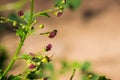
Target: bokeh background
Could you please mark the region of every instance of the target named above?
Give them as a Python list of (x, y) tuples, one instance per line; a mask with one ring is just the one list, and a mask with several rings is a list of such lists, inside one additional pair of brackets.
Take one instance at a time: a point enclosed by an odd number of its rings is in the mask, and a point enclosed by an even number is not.
[[(66, 10), (65, 11), (61, 17), (57, 17), (53, 15), (52, 16), (51, 18), (47, 18), (43, 17), (38, 18), (38, 22), (36, 26), (40, 24), (41, 23), (45, 25), (45, 28), (41, 30), (36, 31), (34, 35), (30, 36), (25, 42), (21, 52), (22, 53), (36, 52), (41, 50), (43, 47), (49, 43), (53, 44), (52, 52), (51, 50), (48, 54), (48, 55), (54, 53), (53, 62), (54, 62), (59, 59), (77, 60), (81, 62), (86, 61), (87, 61), (91, 62), (93, 71), (99, 74), (102, 74), (107, 76), (113, 80), (120, 80), (120, 29), (120, 0), (83, 0), (82, 3), (78, 9), (74, 11), (68, 10), (70, 9)], [(0, 44), (5, 46), (9, 54), (8, 55), (9, 57), (6, 62), (6, 66), (8, 64), (16, 49), (17, 45), (19, 42), (19, 38), (15, 36), (15, 32), (11, 30), (11, 26), (10, 28), (7, 24), (3, 26), (0, 25), (0, 28), (5, 26), (5, 29), (0, 29)], [(35, 0), (35, 12), (40, 11), (46, 9), (47, 9), (52, 6), (53, 6), (53, 1), (55, 0)], [(44, 32), (47, 31), (52, 30), (57, 28), (58, 32), (57, 36), (53, 39), (49, 39), (45, 37), (39, 35), (40, 32)], [(22, 72), (24, 67), (23, 62), (18, 61), (10, 72), (10, 73), (17, 74), (20, 72)], [(18, 11), (12, 10), (8, 11), (1, 11), (0, 14), (2, 16), (6, 16), (10, 13), (14, 12), (16, 13)], [(10, 2), (14, 2), (17, 0), (0, 0), (0, 5), (2, 5), (6, 4)], [(24, 6), (23, 5), (22, 10), (27, 10), (29, 7), (29, 3), (26, 3), (28, 4)]]

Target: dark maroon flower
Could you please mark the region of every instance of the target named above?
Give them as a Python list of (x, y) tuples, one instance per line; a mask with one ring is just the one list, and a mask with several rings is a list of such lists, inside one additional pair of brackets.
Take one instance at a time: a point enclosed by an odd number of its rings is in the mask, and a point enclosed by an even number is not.
[(57, 17), (59, 17), (64, 13), (62, 12), (58, 12), (57, 15)]
[(24, 13), (21, 9), (18, 13), (19, 16), (23, 16), (24, 14)]
[(37, 66), (34, 64), (30, 64), (29, 67), (31, 69), (35, 68)]
[(52, 47), (52, 45), (50, 44), (48, 44), (45, 49), (47, 50), (45, 51), (50, 51)]
[(49, 38), (54, 38), (56, 36), (57, 32), (57, 30), (53, 30), (53, 31), (49, 33)]
[(43, 80), (48, 80), (48, 78), (43, 78)]

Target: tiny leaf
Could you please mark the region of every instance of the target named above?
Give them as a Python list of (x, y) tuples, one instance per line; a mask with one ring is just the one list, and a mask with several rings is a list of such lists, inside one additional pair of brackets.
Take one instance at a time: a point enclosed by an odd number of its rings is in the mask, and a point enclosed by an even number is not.
[(28, 60), (33, 58), (31, 56), (27, 54), (24, 54), (20, 56), (20, 59), (23, 59)]
[(50, 17), (50, 15), (46, 12), (37, 12), (39, 13), (35, 14), (35, 16), (43, 16)]

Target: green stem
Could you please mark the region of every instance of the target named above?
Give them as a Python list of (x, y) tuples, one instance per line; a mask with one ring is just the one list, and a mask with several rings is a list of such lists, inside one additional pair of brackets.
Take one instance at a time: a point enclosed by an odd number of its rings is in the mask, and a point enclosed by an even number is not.
[(48, 13), (53, 12), (57, 10), (59, 10), (59, 8), (52, 8), (54, 9), (50, 9), (39, 12), (34, 15), (34, 17), (38, 16), (42, 13)]
[(31, 0), (31, 4), (30, 17), (28, 26), (30, 27), (31, 23), (32, 25), (33, 16), (34, 4), (34, 0)]
[[(2, 76), (5, 77), (8, 72), (12, 67), (15, 62), (18, 55), (22, 47), (27, 35), (27, 32), (24, 37), (23, 35), (22, 37), (19, 44), (14, 56), (13, 57), (11, 61), (5, 70)], [(30, 27), (32, 23), (33, 15), (34, 4), (34, 0), (31, 0), (31, 4), (30, 15), (28, 26), (29, 27)]]
[(17, 49), (15, 54), (13, 58), (8, 66), (5, 70), (3, 74), (3, 76), (7, 76), (6, 75), (13, 65), (15, 63), (17, 55), (18, 55), (21, 49), (24, 42), (25, 41), (20, 41), (20, 42)]

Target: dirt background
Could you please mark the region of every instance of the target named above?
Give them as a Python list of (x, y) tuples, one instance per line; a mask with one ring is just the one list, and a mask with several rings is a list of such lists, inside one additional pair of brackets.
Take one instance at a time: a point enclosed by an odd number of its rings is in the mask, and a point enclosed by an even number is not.
[[(120, 0), (83, 0), (82, 4), (79, 9), (73, 12), (69, 10), (66, 10), (63, 15), (59, 18), (57, 18), (53, 16), (49, 19), (43, 17), (39, 18), (39, 22), (36, 26), (40, 23), (44, 23), (45, 25), (45, 29), (36, 31), (35, 35), (33, 35), (26, 40), (24, 45), (22, 49), (23, 50), (21, 51), (26, 53), (40, 51), (43, 47), (49, 43), (53, 43), (53, 47), (49, 54), (54, 53), (55, 53), (55, 55), (54, 59), (60, 58), (64, 58), (72, 60), (86, 61), (90, 61), (92, 64), (92, 69), (97, 73), (106, 75), (113, 80), (120, 80)], [(12, 57), (15, 50), (19, 41), (19, 38), (15, 37), (15, 34), (7, 32), (10, 34), (5, 34), (0, 38), (2, 46), (3, 45), (5, 45)], [(36, 5), (35, 11), (39, 11), (50, 6), (53, 6), (52, 2), (50, 2), (54, 0), (46, 0), (42, 1), (36, 0)], [(58, 31), (58, 35), (53, 39), (49, 39), (45, 37), (38, 35), (36, 35), (43, 31), (54, 30), (52, 29), (57, 29)], [(20, 64), (21, 65), (16, 65), (14, 66), (18, 68), (13, 68), (10, 73), (17, 73), (19, 72), (14, 69), (20, 70), (18, 71), (22, 72), (22, 69), (26, 66), (20, 66), (24, 63), (20, 62), (15, 64)], [(0, 0), (0, 4), (4, 4), (10, 2), (15, 1), (17, 0)], [(26, 5), (23, 9), (26, 9), (30, 6)], [(6, 12), (4, 15), (7, 14)]]

